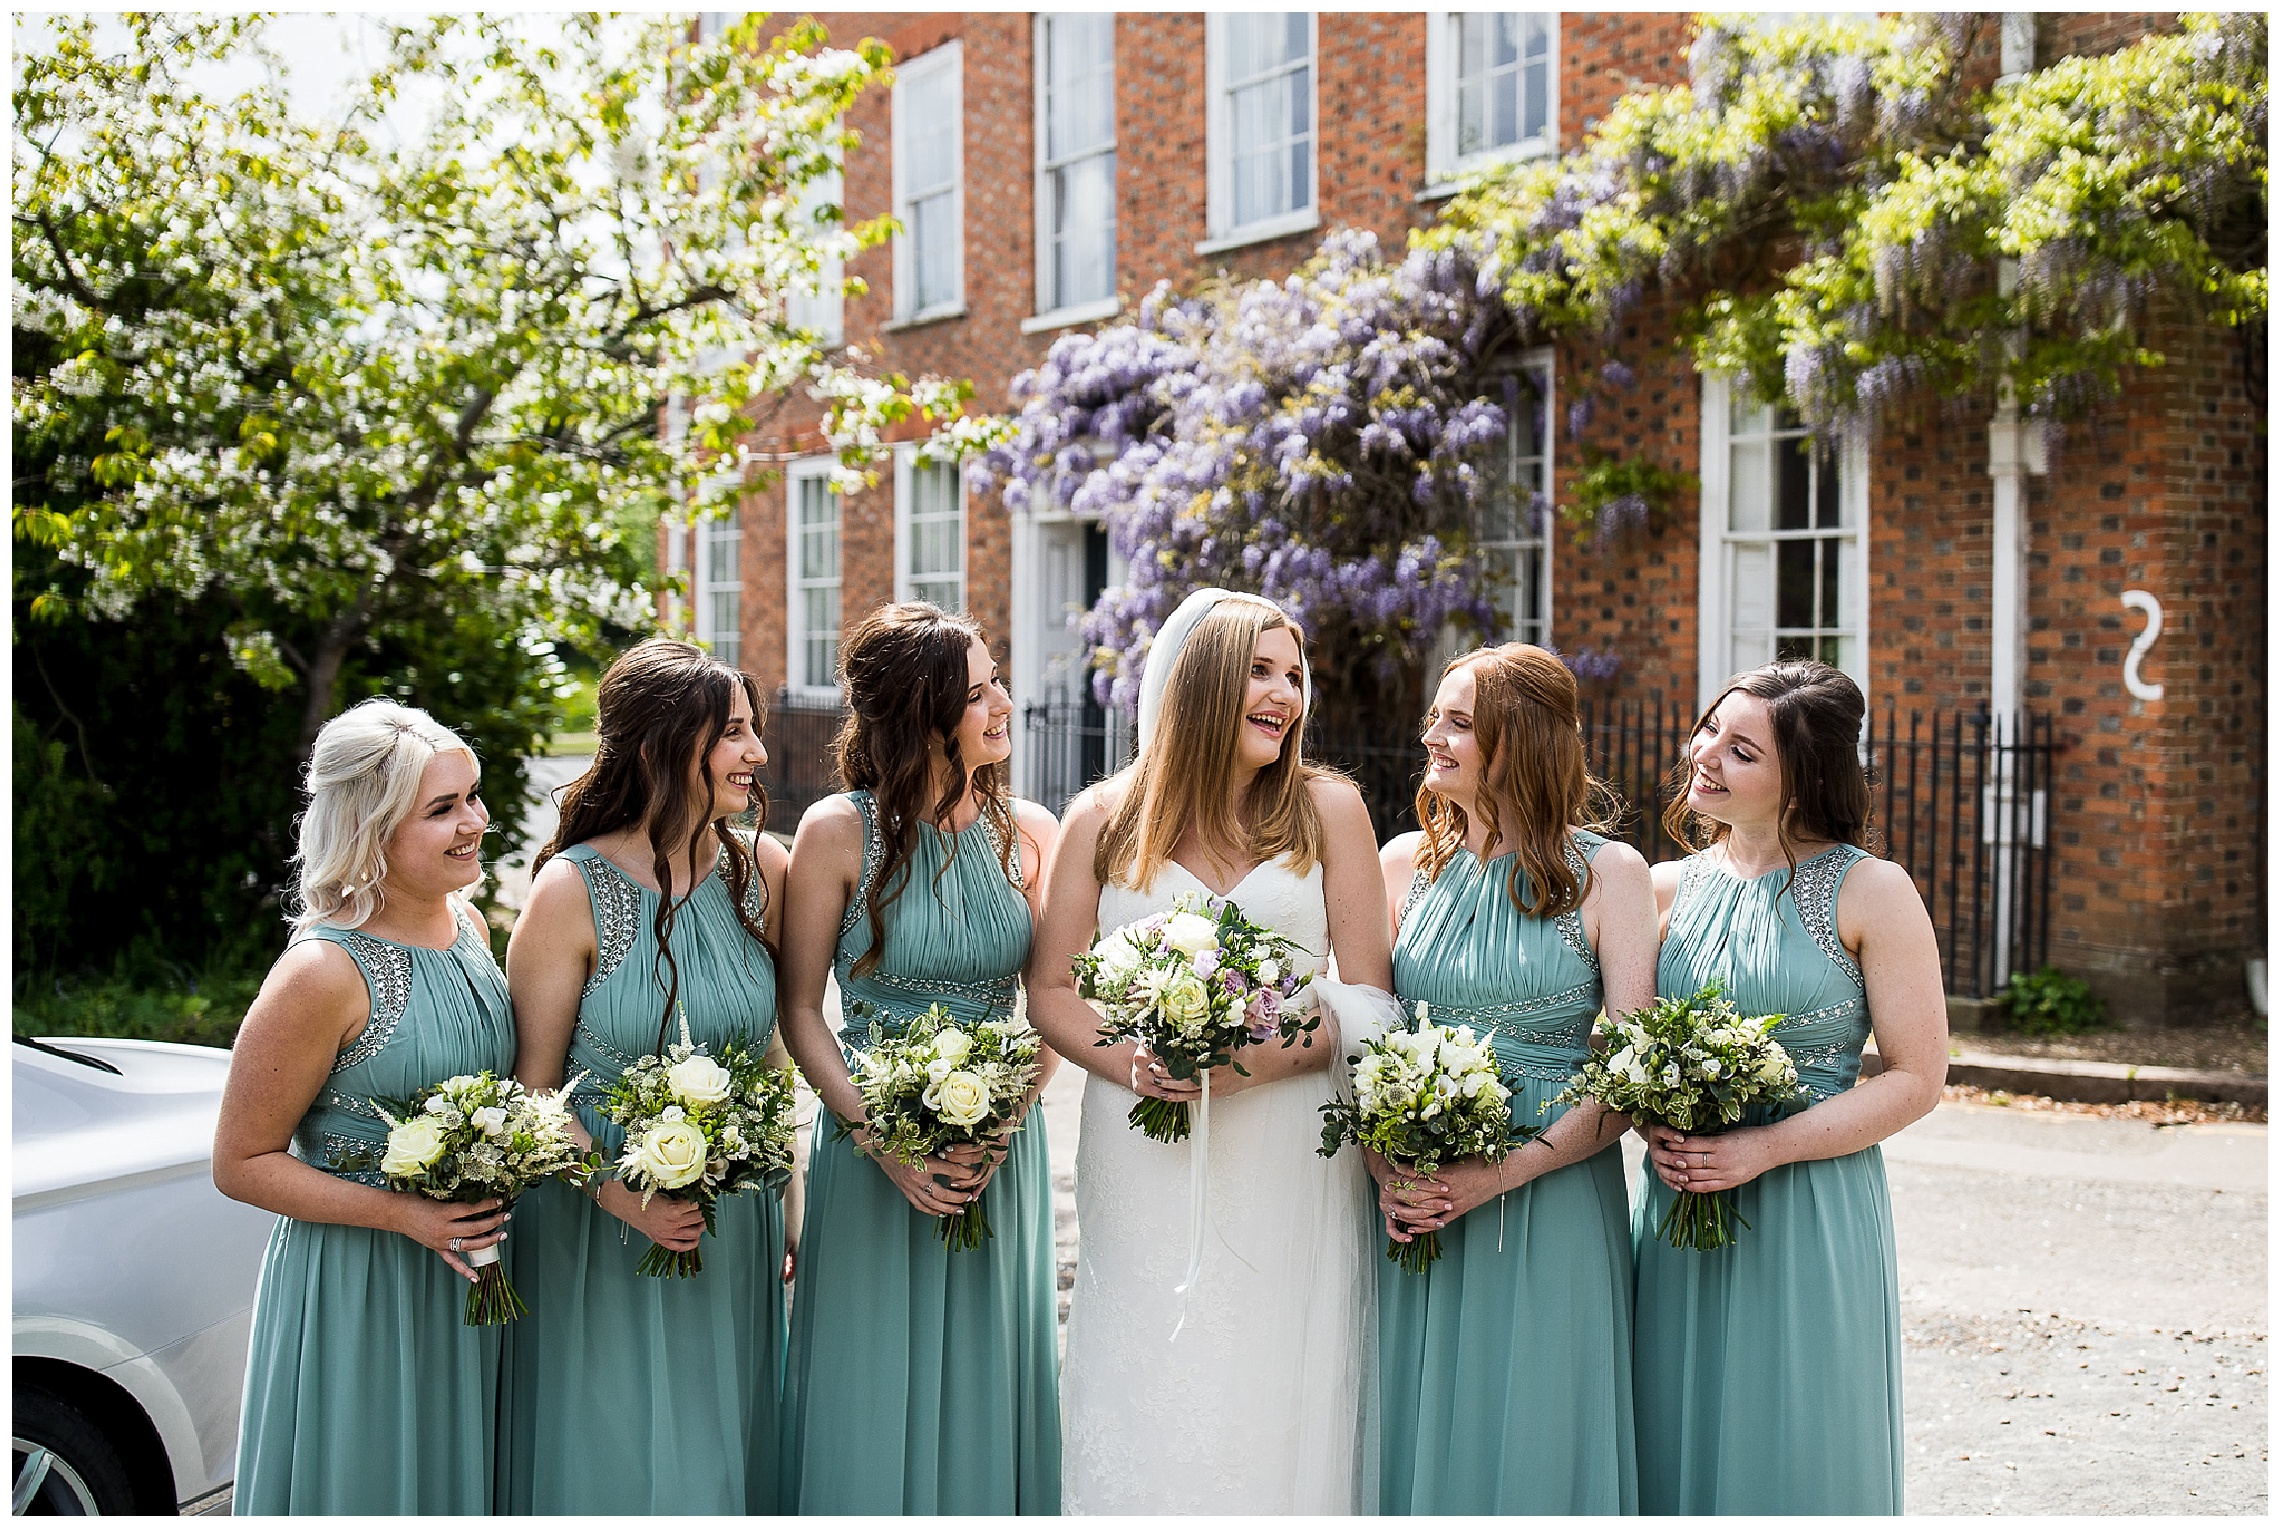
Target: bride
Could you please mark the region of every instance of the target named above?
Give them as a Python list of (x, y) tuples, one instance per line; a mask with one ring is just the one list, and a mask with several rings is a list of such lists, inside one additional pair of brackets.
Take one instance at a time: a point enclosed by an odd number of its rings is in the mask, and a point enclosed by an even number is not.
[[(1321, 1159), (1319, 1105), (1332, 1096), (1334, 1059), (1373, 1011), (1359, 994), (1323, 979), (1324, 1022), (1309, 1045), (1246, 1047), (1243, 1077), (1224, 1067), (1210, 1073), (1207, 1118), (1198, 1081), (1178, 1082), (1140, 1045), (1099, 1046), (1099, 1015), (1075, 993), (1070, 960), (1101, 934), (1168, 908), (1180, 893), (1224, 895), (1253, 921), (1301, 945), (1316, 972), (1333, 950), (1344, 982), (1389, 988), (1391, 936), (1368, 811), (1352, 785), (1300, 758), (1308, 686), (1300, 630), (1261, 597), (1207, 589), (1190, 597), (1158, 633), (1145, 665), (1136, 762), (1072, 802), (1053, 863), (1029, 973), (1030, 1013), (1054, 1050), (1088, 1070), (1075, 1179), (1081, 1241), (1063, 1371), (1063, 1510), (1077, 1514), (1350, 1513), (1363, 1501), (1376, 1446), (1365, 1419), (1375, 1399), (1370, 1353), (1374, 1250), (1366, 1174), (1353, 1153)], [(1198, 1128), (1188, 1141), (1160, 1144), (1126, 1122), (1138, 1095), (1190, 1103)], [(1190, 1199), (1196, 1171), (1206, 1187), (1199, 1239)]]

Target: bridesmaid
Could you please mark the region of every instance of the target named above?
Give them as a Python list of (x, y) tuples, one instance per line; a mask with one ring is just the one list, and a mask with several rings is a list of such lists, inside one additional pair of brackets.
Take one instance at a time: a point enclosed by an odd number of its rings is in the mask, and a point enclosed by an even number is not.
[[(531, 1088), (553, 1088), (582, 1073), (576, 1119), (608, 1161), (623, 1149), (623, 1131), (595, 1107), (629, 1064), (678, 1040), (681, 1024), (712, 1053), (733, 1039), (787, 1061), (775, 1045), (776, 971), (770, 952), (787, 857), (776, 840), (729, 825), (763, 799), (754, 771), (765, 763), (755, 682), (687, 643), (653, 638), (621, 655), (598, 686), (598, 750), (589, 770), (564, 790), (559, 828), (538, 857), (531, 895), (508, 948), (508, 972), (517, 1032), (516, 1074)], [(775, 1191), (746, 1191), (720, 1200), (711, 1234), (694, 1203), (660, 1193), (649, 1201), (613, 1180), (597, 1179), (586, 1193), (552, 1181), (527, 1196), (513, 1274), (530, 1307), (507, 1343), (500, 1510), (517, 1513), (769, 1513), (778, 1497), (778, 1410), (785, 1336), (786, 1213)], [(650, 1277), (635, 1271), (650, 1242), (685, 1251), (702, 1241), (703, 1270), (692, 1278)]]
[(1399, 1242), (1438, 1229), (1444, 1255), (1420, 1275), (1379, 1261), (1381, 1439), (1380, 1510), (1387, 1514), (1625, 1514), (1637, 1512), (1631, 1384), (1631, 1257), (1621, 1152), (1608, 1150), (1628, 1124), (1593, 1101), (1555, 1113), (1545, 1109), (1588, 1055), (1593, 1016), (1642, 1008), (1653, 1001), (1655, 930), (1650, 872), (1638, 852), (1589, 830), (1594, 784), (1587, 775), (1572, 674), (1543, 648), (1510, 643), (1461, 655), (1446, 668), (1422, 734), (1429, 761), (1416, 806), (1425, 830), (1395, 838), (1381, 853), (1395, 925), (1394, 980), (1404, 1010), (1424, 999), (1433, 1022), (1469, 1026), (1492, 1039), (1515, 1124), (1545, 1132), (1498, 1164), (1471, 1157), (1420, 1179), (1373, 1158), (1388, 1233)]
[[(1056, 824), (1048, 812), (1006, 794), (1012, 706), (977, 627), (928, 604), (883, 606), (851, 630), (841, 652), (850, 715), (837, 743), (838, 769), (851, 792), (821, 801), (803, 820), (792, 853), (784, 960), (785, 1025), (792, 1052), (823, 1103), (809, 1157), (809, 1218), (794, 1312), (786, 1397), (788, 1436), (783, 1512), (815, 1514), (1057, 1514), (1059, 1506), (1056, 1298), (1049, 1158), (1042, 1114), (1031, 1110), (1002, 1153), (962, 1148), (917, 1170), (868, 1153), (862, 1106), (840, 1046), (864, 1047), (873, 1022), (889, 1033), (934, 1002), (971, 1018), (1013, 1011)], [(995, 1235), (976, 1250), (945, 1250), (935, 1221), (981, 1195)], [(835, 971), (847, 1018), (837, 1039), (822, 1016), (827, 976)]]
[(307, 769), (295, 935), (248, 1012), (235, 1044), (214, 1145), (212, 1175), (222, 1193), (278, 1213), (255, 1298), (233, 1503), (236, 1514), (473, 1514), (491, 1511), (499, 1328), (463, 1326), (467, 1253), (500, 1241), (506, 1216), (499, 1201), (452, 1205), (385, 1189), (377, 1172), (333, 1170), (335, 1155), (384, 1148), (388, 1128), (372, 1105), (466, 1072), (505, 1073), (514, 1051), (506, 988), (481, 925), (460, 895), (481, 881), (478, 847), (488, 824), (472, 750), (424, 713), (375, 698), (335, 718), (320, 731)]
[[(1744, 1013), (1787, 1015), (1775, 1033), (1796, 1062), (1804, 1099), (1753, 1111), (1739, 1128), (1695, 1137), (1649, 1126), (1650, 1163), (1634, 1225), (1638, 1288), (1634, 1369), (1642, 1513), (1899, 1514), (1903, 1479), (1900, 1322), (1893, 1224), (1879, 1143), (1937, 1105), (1946, 1070), (1946, 1014), (1934, 932), (1909, 874), (1866, 851), (1871, 800), (1859, 753), (1865, 701), (1850, 678), (1821, 662), (1791, 659), (1737, 677), (1701, 717), (1672, 785), (1685, 789), (1665, 819), (1674, 837), (1703, 846), (1685, 861), (1654, 867), (1664, 931), (1657, 981), (1663, 995), (1688, 995), (1716, 979)], [(1677, 1191), (1737, 1190), (1737, 1245), (1711, 1252), (1673, 1249), (1655, 1234)], [(1885, 1069), (1856, 1088), (1862, 1047), (1873, 1029)]]

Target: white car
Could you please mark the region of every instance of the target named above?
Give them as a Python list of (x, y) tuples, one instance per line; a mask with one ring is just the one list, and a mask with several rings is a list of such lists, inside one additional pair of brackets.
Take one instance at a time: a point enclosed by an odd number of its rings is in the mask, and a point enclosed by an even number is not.
[(13, 1049), (13, 1511), (18, 1514), (168, 1513), (219, 1490), (232, 1480), (254, 1291), (274, 1215), (225, 1198), (213, 1187), (209, 1155), (230, 1053), (207, 1047), (91, 1037), (17, 1038)]

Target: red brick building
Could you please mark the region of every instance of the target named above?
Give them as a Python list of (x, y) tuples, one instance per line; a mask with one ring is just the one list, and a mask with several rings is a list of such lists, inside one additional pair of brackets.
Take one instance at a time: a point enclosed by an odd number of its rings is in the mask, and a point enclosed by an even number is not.
[[(1584, 438), (1697, 475), (1702, 489), (1658, 532), (1608, 554), (1577, 550), (1561, 532), (1506, 543), (1515, 634), (1624, 658), (1609, 698), (1694, 700), (1780, 648), (1822, 652), (1860, 680), (1875, 713), (2033, 710), (2056, 719), (2052, 776), (2016, 807), (2021, 833), (2050, 846), (2049, 958), (2100, 987), (2126, 1021), (2178, 1023), (2243, 1007), (2242, 960), (2262, 953), (2266, 538), (2262, 363), (2233, 332), (2172, 324), (2159, 340), (2173, 363), (2133, 380), (2123, 404), (2050, 451), (2006, 421), (1929, 401), (1887, 421), (1878, 440), (1826, 453), (1700, 373), (1650, 301), (1618, 347), (1638, 377)], [(821, 15), (833, 38), (880, 37), (898, 58), (896, 83), (859, 104), (841, 193), (851, 221), (891, 212), (905, 232), (850, 266), (863, 289), (810, 310), (894, 371), (971, 377), (980, 410), (1004, 409), (1009, 382), (1066, 329), (1127, 316), (1156, 281), (1287, 272), (1332, 228), (1369, 228), (1396, 249), (1475, 165), (1571, 147), (1622, 92), (1683, 77), (1692, 17), (1640, 13), (881, 14)], [(963, 604), (990, 632), (1019, 704), (1075, 697), (1082, 688), (1075, 615), (1116, 575), (1100, 526), (1050, 511), (1013, 515), (945, 470), (899, 461), (874, 490), (839, 500), (812, 456), (746, 497), (733, 524), (668, 534), (671, 564), (694, 572), (693, 627), (775, 690), (828, 699), (836, 631), (855, 613), (897, 596)], [(2042, 13), (1989, 36), (1975, 67), (1995, 73), (2123, 45), (2170, 16)], [(1560, 499), (1576, 468), (1566, 431), (1515, 431), (1513, 469)], [(1566, 347), (1531, 358), (1562, 417), (1577, 376), (1605, 358)], [(792, 457), (817, 445), (792, 431), (760, 446)]]

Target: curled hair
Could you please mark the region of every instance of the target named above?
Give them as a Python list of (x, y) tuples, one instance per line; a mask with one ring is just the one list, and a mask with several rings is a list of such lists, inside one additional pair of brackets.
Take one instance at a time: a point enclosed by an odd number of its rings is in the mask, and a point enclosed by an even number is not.
[[(558, 828), (533, 861), (533, 875), (562, 849), (623, 828), (646, 826), (653, 877), (660, 888), (671, 888), (673, 855), (682, 855), (692, 889), (704, 873), (699, 854), (710, 837), (724, 856), (730, 903), (747, 934), (773, 954), (762, 920), (747, 909), (746, 896), (759, 872), (751, 845), (710, 813), (711, 793), (703, 762), (728, 729), (739, 689), (749, 701), (756, 734), (763, 723), (762, 701), (754, 679), (687, 642), (655, 637), (630, 648), (605, 671), (597, 690), (597, 749), (589, 769), (562, 790)], [(671, 895), (660, 895), (653, 925), (657, 946), (655, 972), (664, 994), (660, 1033), (667, 1035), (678, 998), (678, 967), (669, 942), (678, 907)], [(755, 779), (756, 823), (765, 828), (767, 799)]]
[(1696, 814), (1685, 805), (1693, 770), (1691, 744), (1726, 697), (1738, 692), (1760, 699), (1768, 709), (1781, 785), (1777, 835), (1794, 879), (1797, 840), (1829, 840), (1873, 851), (1872, 793), (1859, 750), (1866, 703), (1855, 682), (1841, 671), (1816, 659), (1780, 660), (1735, 677), (1702, 712), (1666, 784), (1672, 798), (1663, 823), (1673, 839), (1698, 850), (1724, 840), (1730, 826)]
[(424, 712), (381, 697), (364, 701), (326, 723), (316, 738), (303, 779), (309, 804), (299, 820), (297, 852), (298, 877), (292, 921), (296, 937), (320, 922), (357, 929), (385, 904), (386, 842), (417, 806), (425, 767), (436, 755), (458, 751), (477, 763), (472, 747)]
[[(854, 975), (867, 975), (884, 955), (883, 911), (905, 889), (923, 823), (950, 834), (954, 808), (971, 792), (995, 830), (1003, 874), (1013, 883), (1018, 845), (1014, 830), (1007, 765), (999, 761), (968, 770), (955, 735), (969, 700), (971, 646), (984, 640), (977, 623), (922, 601), (883, 605), (859, 621), (841, 641), (840, 668), (849, 711), (835, 742), (836, 769), (845, 790), (868, 789), (874, 798), (883, 853), (863, 897), (871, 944), (853, 966)], [(947, 765), (939, 793), (934, 788), (932, 758), (938, 744)], [(954, 835), (939, 875), (947, 872), (958, 848)]]
[(1240, 807), (1230, 799), (1253, 661), (1259, 639), (1269, 630), (1288, 629), (1304, 657), (1305, 632), (1275, 605), (1259, 596), (1237, 595), (1220, 600), (1194, 625), (1167, 675), (1156, 723), (1132, 764), (1112, 779), (1117, 792), (1093, 855), (1096, 881), (1142, 889), (1150, 887), (1191, 825), (1213, 849), (1236, 851), (1255, 863), (1291, 855), (1295, 872), (1304, 874), (1321, 858), (1325, 833), (1308, 785), (1335, 773), (1303, 759), (1304, 714), (1287, 730), (1277, 761), (1257, 772)]
[[(1448, 663), (1443, 675), (1469, 668), (1476, 685), (1471, 724), (1484, 765), (1484, 782), (1474, 799), (1489, 841), (1515, 850), (1507, 887), (1514, 904), (1532, 918), (1556, 917), (1580, 909), (1588, 892), (1589, 867), (1578, 873), (1566, 856), (1571, 828), (1611, 831), (1615, 802), (1612, 790), (1589, 774), (1580, 730), (1576, 684), (1570, 669), (1551, 653), (1533, 645), (1510, 643), (1464, 653)], [(1465, 841), (1470, 826), (1466, 809), (1420, 784), (1415, 806), (1423, 831), (1421, 869), (1434, 880)], [(1503, 823), (1500, 802), (1514, 809), (1516, 821)]]

